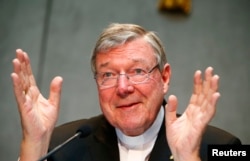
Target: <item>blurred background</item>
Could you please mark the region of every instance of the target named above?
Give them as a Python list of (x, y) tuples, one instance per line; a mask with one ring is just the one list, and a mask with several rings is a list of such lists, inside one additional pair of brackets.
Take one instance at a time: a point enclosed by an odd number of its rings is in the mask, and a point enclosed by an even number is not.
[(20, 120), (12, 88), (12, 83), (10, 77), (12, 70), (12, 60), (15, 56), (15, 49), (21, 48), (29, 53), (34, 74), (41, 92), (47, 97), (50, 82), (53, 77), (59, 75), (64, 78), (60, 115), (57, 125), (70, 121), (83, 118), (87, 118), (100, 113), (96, 87), (90, 68), (90, 56), (96, 40), (103, 28), (112, 22), (127, 23), (135, 23), (141, 25), (147, 29), (157, 32), (166, 49), (168, 60), (172, 67), (172, 73), (171, 86), (166, 98), (171, 94), (175, 94), (179, 101), (179, 113), (183, 112), (187, 105), (192, 92), (193, 76), (196, 69), (204, 70), (208, 66), (213, 66), (215, 73), (220, 76), (220, 87), (221, 97), (219, 101), (216, 115), (211, 124), (221, 128), (239, 137), (244, 144), (250, 144), (250, 130), (249, 126), (250, 120), (249, 114), (250, 110), (250, 71), (250, 0), (193, 0), (191, 13), (187, 15), (176, 13), (159, 12), (157, 5), (159, 0), (0, 0), (0, 125), (1, 129), (0, 136), (0, 160), (17, 160), (21, 136)]

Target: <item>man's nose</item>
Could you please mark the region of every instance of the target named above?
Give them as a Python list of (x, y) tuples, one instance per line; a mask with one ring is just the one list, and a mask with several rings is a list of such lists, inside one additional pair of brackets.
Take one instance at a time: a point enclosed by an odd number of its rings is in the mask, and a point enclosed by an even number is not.
[(117, 94), (123, 97), (132, 92), (133, 90), (130, 89), (134, 87), (131, 87), (131, 82), (130, 84), (129, 77), (125, 74), (120, 74), (117, 81)]
[(122, 88), (122, 89), (127, 87), (130, 83), (129, 81), (129, 77), (125, 74), (120, 74), (118, 78), (117, 79), (118, 88)]

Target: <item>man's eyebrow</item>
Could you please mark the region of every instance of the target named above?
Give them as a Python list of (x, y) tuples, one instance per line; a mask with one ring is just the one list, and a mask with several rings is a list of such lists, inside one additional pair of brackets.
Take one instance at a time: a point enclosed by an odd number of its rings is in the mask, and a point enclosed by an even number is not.
[(137, 63), (141, 63), (145, 64), (146, 63), (145, 59), (140, 58), (138, 59), (132, 59), (133, 62)]
[(100, 68), (102, 68), (108, 66), (109, 62), (104, 63), (100, 64)]

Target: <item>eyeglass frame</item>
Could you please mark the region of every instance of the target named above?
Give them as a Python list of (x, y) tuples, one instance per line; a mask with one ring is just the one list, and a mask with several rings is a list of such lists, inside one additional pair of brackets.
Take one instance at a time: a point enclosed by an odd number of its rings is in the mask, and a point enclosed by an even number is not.
[[(97, 75), (99, 74), (103, 75), (102, 74), (108, 73), (106, 72), (102, 72), (100, 73), (96, 72), (94, 76), (94, 78), (96, 81), (99, 87), (102, 87), (102, 89), (111, 88), (116, 86), (119, 78), (120, 78), (121, 75), (127, 76), (126, 77), (133, 85), (146, 83), (149, 80), (150, 76), (149, 78), (150, 74), (155, 70), (153, 69), (158, 69), (156, 68), (160, 69), (159, 63), (156, 64), (156, 65), (151, 68), (151, 69), (146, 72), (144, 69), (140, 69), (143, 70), (145, 73), (145, 80), (144, 80), (140, 82), (135, 82), (130, 80), (130, 77), (132, 77), (127, 74), (129, 73), (125, 73), (121, 74), (115, 73), (117, 75), (113, 78), (108, 78), (111, 79), (116, 79), (116, 83), (113, 85), (107, 86), (103, 85), (100, 83), (98, 82), (101, 82), (97, 80)], [(103, 83), (104, 81), (104, 79), (100, 81)]]

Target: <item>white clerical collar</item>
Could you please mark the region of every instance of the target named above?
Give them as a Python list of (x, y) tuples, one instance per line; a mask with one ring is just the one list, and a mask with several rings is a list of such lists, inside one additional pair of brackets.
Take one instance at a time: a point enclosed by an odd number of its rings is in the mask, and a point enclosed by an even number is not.
[(115, 128), (117, 136), (118, 136), (119, 142), (129, 149), (133, 149), (144, 148), (142, 147), (149, 143), (156, 138), (161, 126), (164, 116), (164, 111), (163, 107), (161, 107), (156, 119), (155, 120), (151, 127), (148, 129), (142, 134), (138, 136), (132, 136), (134, 137), (128, 136), (122, 133), (122, 131), (117, 128)]

